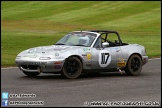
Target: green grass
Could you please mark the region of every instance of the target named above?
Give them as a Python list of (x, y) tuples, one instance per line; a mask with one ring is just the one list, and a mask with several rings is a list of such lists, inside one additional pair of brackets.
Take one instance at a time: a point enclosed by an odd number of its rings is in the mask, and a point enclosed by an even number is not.
[(15, 64), (14, 60), (17, 54), (22, 51), (29, 48), (39, 46), (49, 45), (53, 44), (64, 35), (70, 31), (79, 30), (101, 29), (108, 30), (114, 30), (118, 31), (123, 41), (123, 42), (134, 43), (140, 44), (145, 46), (147, 51), (148, 58), (155, 57), (161, 57), (161, 1), (2, 1), (1, 4), (1, 58), (1, 66), (14, 66)]

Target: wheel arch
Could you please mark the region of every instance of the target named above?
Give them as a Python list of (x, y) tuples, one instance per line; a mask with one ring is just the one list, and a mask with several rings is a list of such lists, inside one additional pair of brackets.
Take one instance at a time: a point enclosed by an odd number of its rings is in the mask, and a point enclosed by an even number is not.
[(67, 58), (68, 59), (70, 57), (76, 57), (81, 61), (82, 67), (83, 65), (83, 59), (78, 55), (71, 55), (67, 57), (66, 56), (65, 62)]
[[(61, 71), (61, 75), (66, 78), (73, 78), (71, 79), (79, 77), (82, 71), (83, 67), (83, 63), (81, 62), (83, 62), (80, 56), (76, 55), (72, 55), (68, 56), (65, 60), (65, 61), (63, 65), (63, 67)], [(69, 74), (69, 72), (67, 72), (67, 71), (64, 67), (64, 65), (65, 65), (67, 60), (71, 58), (72, 56), (74, 60), (74, 56), (76, 61), (77, 60), (79, 63), (80, 64), (77, 70), (72, 70), (72, 72), (73, 74)], [(75, 73), (73, 73), (73, 72), (74, 72)]]
[[(134, 53), (132, 54), (131, 54), (126, 65), (125, 70), (126, 74), (128, 75), (135, 76), (139, 75), (142, 69), (142, 56), (138, 53)], [(132, 61), (129, 61), (133, 59), (133, 57), (137, 57), (139, 59), (134, 60), (133, 63), (132, 65)]]
[[(129, 62), (130, 57), (134, 55), (138, 55), (141, 59), (142, 61), (142, 55), (138, 53), (133, 53), (129, 56), (128, 60)], [(127, 63), (126, 66), (128, 63), (127, 61)]]

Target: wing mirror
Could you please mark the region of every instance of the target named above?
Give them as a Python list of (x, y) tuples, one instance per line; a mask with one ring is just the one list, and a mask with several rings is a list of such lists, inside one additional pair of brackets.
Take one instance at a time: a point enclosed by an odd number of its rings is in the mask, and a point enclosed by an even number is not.
[(107, 42), (103, 42), (102, 45), (104, 48), (109, 46), (109, 43)]

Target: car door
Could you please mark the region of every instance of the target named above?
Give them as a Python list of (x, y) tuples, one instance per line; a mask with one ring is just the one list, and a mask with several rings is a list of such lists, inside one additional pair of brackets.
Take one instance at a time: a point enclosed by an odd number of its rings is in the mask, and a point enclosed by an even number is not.
[(96, 42), (96, 43), (92, 49), (92, 69), (105, 69), (116, 68), (118, 67), (118, 63), (122, 57), (122, 53), (121, 48), (120, 46), (109, 47), (103, 48), (101, 44), (100, 46), (101, 40), (99, 37), (97, 41)]

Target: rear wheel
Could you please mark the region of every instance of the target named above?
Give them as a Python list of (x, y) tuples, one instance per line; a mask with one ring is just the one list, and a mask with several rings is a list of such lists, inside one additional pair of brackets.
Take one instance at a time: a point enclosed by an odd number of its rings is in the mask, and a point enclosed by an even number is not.
[(71, 79), (79, 77), (80, 73), (81, 75), (82, 69), (82, 64), (80, 60), (76, 57), (70, 57), (68, 58), (67, 58), (65, 62), (62, 70), (61, 73), (62, 76), (67, 78)]
[(135, 76), (139, 75), (142, 69), (142, 60), (141, 59), (138, 55), (134, 54), (136, 55), (132, 55), (129, 59), (127, 63), (127, 65), (125, 71), (127, 75), (130, 75)]
[(32, 77), (36, 76), (40, 74), (39, 72), (27, 72), (23, 71), (24, 74), (28, 76)]

